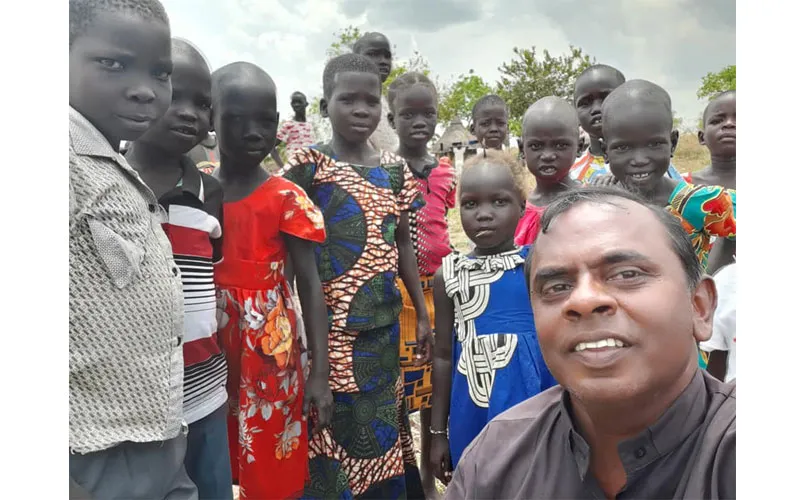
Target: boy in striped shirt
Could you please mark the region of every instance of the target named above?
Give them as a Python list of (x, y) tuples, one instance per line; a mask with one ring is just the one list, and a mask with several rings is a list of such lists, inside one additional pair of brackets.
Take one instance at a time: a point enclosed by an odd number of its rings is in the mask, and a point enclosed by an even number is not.
[(175, 261), (179, 268), (183, 286), (185, 318), (184, 323), (184, 418), (190, 427), (185, 462), (187, 473), (197, 486), (200, 499), (232, 499), (230, 458), (228, 453), (226, 392), (227, 366), (217, 338), (216, 297), (213, 266), (221, 261), (223, 189), (217, 180), (199, 170), (187, 154), (206, 137), (211, 125), (211, 82), (210, 69), (202, 56), (193, 46), (182, 40), (173, 40), (172, 102), (166, 114), (138, 140), (132, 144), (125, 157), (154, 193), (167, 216), (167, 222), (163, 226), (172, 246)]

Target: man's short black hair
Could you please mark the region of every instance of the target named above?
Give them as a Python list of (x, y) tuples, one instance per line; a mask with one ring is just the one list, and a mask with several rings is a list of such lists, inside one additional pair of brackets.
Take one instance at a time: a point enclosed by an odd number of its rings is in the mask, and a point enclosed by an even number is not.
[(725, 96), (736, 93), (736, 90), (729, 90), (718, 93), (714, 96), (709, 102), (705, 108), (702, 115), (702, 127), (705, 128), (707, 118), (707, 114), (710, 107), (712, 103)]
[(473, 123), (477, 114), (483, 107), (496, 105), (503, 106), (507, 111), (508, 109), (506, 102), (499, 96), (495, 94), (490, 94), (482, 97), (476, 101), (473, 106), (471, 114), (472, 119)]
[(94, 20), (98, 13), (103, 12), (113, 13), (118, 12), (135, 14), (146, 20), (152, 20), (164, 23), (169, 27), (169, 20), (163, 5), (157, 0), (69, 0), (69, 46), (71, 47), (75, 39), (84, 33)]
[(348, 53), (332, 58), (325, 66), (323, 74), (323, 94), (325, 99), (329, 99), (333, 91), (335, 82), (335, 78), (337, 74), (347, 72), (357, 72), (374, 74), (380, 81), (381, 77), (378, 67), (373, 61), (366, 57), (355, 53)]
[[(618, 206), (615, 202), (621, 199), (631, 201), (648, 208), (665, 229), (671, 244), (672, 249), (678, 257), (684, 269), (689, 287), (693, 290), (698, 284), (704, 274), (704, 270), (695, 252), (690, 239), (678, 219), (663, 208), (649, 203), (639, 196), (624, 189), (616, 187), (594, 186), (583, 186), (566, 191), (555, 198), (547, 207), (540, 220), (541, 227), (540, 234), (546, 234), (558, 217), (578, 205), (584, 203), (592, 203), (605, 205)], [(528, 282), (530, 277), (530, 264), (525, 267)]]

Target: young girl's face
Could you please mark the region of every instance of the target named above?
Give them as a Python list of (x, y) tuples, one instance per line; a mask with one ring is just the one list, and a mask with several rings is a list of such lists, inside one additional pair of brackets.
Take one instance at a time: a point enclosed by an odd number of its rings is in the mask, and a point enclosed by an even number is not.
[(487, 148), (500, 150), (505, 142), (508, 135), (508, 113), (506, 107), (501, 104), (486, 104), (478, 109), (475, 115), (472, 128), (477, 140)]
[(362, 143), (367, 141), (379, 124), (381, 117), (381, 85), (379, 77), (375, 74), (364, 72), (343, 72), (335, 76), (335, 84), (329, 100), (324, 102), (324, 110), (330, 120), (332, 130), (349, 143)]
[(494, 249), (500, 249), (513, 243), (514, 233), (524, 209), (524, 201), (509, 169), (503, 165), (481, 164), (466, 170), (462, 175), (459, 201), (462, 226), (467, 236), (480, 249), (490, 252)]
[(437, 121), (437, 103), (431, 88), (425, 85), (417, 84), (402, 91), (396, 96), (394, 106), (395, 110), (392, 119), (400, 141), (404, 146), (410, 149), (416, 149), (426, 146), (433, 136)]
[(578, 131), (554, 116), (543, 115), (531, 118), (526, 123), (523, 132), (523, 150), (527, 168), (537, 179), (537, 184), (551, 184), (560, 182), (568, 173), (577, 155), (578, 145)]

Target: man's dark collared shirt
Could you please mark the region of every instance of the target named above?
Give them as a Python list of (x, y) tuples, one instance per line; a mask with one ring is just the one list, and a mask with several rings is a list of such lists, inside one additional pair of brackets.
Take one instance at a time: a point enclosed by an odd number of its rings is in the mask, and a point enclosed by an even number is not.
[[(494, 418), (465, 451), (445, 495), (446, 499), (600, 499), (606, 497), (589, 469), (590, 449), (573, 424), (568, 395), (558, 385)], [(690, 384), (655, 424), (637, 436), (620, 444), (619, 452), (627, 474), (627, 483), (616, 499), (724, 499), (735, 498), (736, 432), (735, 381), (726, 385), (699, 369)]]

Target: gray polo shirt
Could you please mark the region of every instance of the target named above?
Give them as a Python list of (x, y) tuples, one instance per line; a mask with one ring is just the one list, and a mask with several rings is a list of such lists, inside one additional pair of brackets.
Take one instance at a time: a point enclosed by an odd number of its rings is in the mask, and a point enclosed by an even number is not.
[[(518, 405), (493, 419), (465, 451), (445, 495), (447, 500), (466, 499), (604, 499), (605, 495), (589, 469), (590, 448), (575, 428), (571, 415), (569, 395), (558, 385)], [(618, 446), (627, 475), (627, 483), (616, 499), (724, 499), (735, 498), (736, 438), (735, 383), (725, 384), (698, 369), (690, 384), (654, 425)]]

